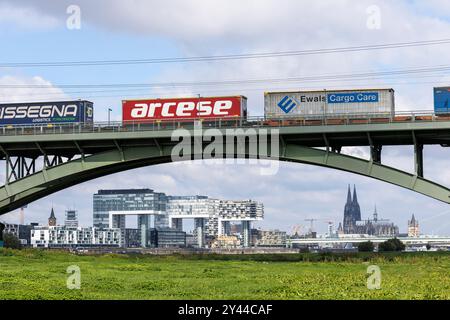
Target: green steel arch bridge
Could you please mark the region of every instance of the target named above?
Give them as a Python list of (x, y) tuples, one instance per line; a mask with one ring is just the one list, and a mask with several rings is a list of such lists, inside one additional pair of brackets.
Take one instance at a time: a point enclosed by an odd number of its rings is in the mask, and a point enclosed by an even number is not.
[[(194, 128), (187, 123), (173, 122), (146, 124), (97, 123), (93, 125), (59, 125), (19, 127), (0, 127), (0, 158), (4, 164), (4, 183), (0, 188), (0, 215), (21, 207), (31, 202), (58, 191), (83, 182), (110, 174), (140, 167), (172, 162), (171, 154), (176, 143), (171, 138), (174, 129), (182, 127), (190, 133), (194, 133)], [(279, 143), (275, 152), (279, 154), (277, 160), (307, 164), (341, 170), (384, 181), (422, 194), (446, 203), (450, 203), (450, 189), (424, 178), (423, 147), (427, 145), (439, 145), (447, 148), (450, 144), (450, 120), (432, 116), (426, 118), (413, 114), (402, 121), (373, 119), (368, 118), (356, 122), (345, 118), (338, 125), (324, 119), (312, 122), (290, 121), (271, 121), (270, 126), (263, 118), (248, 122), (236, 121), (224, 123), (219, 120), (204, 123), (203, 130), (213, 128), (218, 132), (225, 133), (229, 128), (251, 129), (258, 133), (268, 129), (279, 129)], [(382, 146), (399, 146), (406, 145), (414, 147), (415, 170), (411, 174), (382, 164)], [(342, 154), (342, 147), (363, 146), (370, 147), (372, 157), (368, 160)], [(264, 157), (253, 153), (248, 145), (244, 154), (235, 152), (234, 157)], [(199, 159), (194, 147), (189, 159)], [(233, 139), (233, 144), (239, 143)]]

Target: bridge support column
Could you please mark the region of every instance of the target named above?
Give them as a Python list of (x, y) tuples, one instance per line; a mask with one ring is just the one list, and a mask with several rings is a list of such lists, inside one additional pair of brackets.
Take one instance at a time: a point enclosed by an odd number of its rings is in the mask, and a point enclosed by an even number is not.
[(342, 150), (342, 147), (340, 146), (332, 146), (331, 149), (332, 152), (340, 154)]
[(195, 218), (194, 221), (194, 225), (196, 232), (197, 244), (199, 248), (203, 248), (204, 246), (204, 242), (205, 234), (204, 236), (205, 223), (205, 219), (203, 218)]
[(16, 157), (11, 157), (5, 152), (6, 172), (6, 180), (5, 184), (21, 179), (36, 172), (36, 158)]
[(414, 148), (415, 166), (415, 171), (417, 175), (417, 176), (422, 178), (424, 177), (423, 162), (423, 145), (421, 144), (415, 144)]
[(423, 144), (421, 144), (416, 136), (416, 134), (413, 130), (412, 134), (414, 149), (415, 170), (416, 176), (423, 178), (424, 177), (423, 166)]
[(243, 247), (248, 248), (246, 247), (250, 247), (250, 241), (251, 225), (250, 221), (242, 221), (242, 229), (243, 243)]
[(374, 145), (370, 147), (371, 155), (371, 157), (372, 161), (377, 163), (381, 163), (381, 157), (382, 145)]

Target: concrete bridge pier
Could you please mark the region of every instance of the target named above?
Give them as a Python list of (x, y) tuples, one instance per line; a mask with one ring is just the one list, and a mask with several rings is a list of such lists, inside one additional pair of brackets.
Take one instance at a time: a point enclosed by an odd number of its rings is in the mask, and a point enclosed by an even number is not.
[(251, 222), (249, 221), (242, 221), (242, 229), (243, 243), (243, 247), (246, 247), (244, 248), (250, 247), (250, 240), (251, 226)]
[(222, 228), (221, 232), (222, 230), (222, 235), (230, 235), (231, 231), (231, 225), (230, 221), (223, 221), (222, 224)]
[(194, 227), (196, 232), (197, 244), (199, 248), (203, 248), (205, 244), (204, 245), (205, 239), (205, 219), (203, 218), (195, 218), (194, 221)]
[(140, 229), (141, 237), (141, 247), (143, 248), (148, 247), (149, 241), (148, 237), (150, 226), (151, 221), (151, 217), (148, 215), (138, 215), (138, 228)]

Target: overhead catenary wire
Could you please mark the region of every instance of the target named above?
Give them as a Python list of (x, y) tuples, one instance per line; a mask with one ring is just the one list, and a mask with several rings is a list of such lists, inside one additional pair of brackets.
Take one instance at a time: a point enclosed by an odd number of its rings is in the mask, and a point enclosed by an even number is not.
[[(50, 92), (44, 93), (41, 95), (53, 95), (70, 94), (101, 93), (118, 92), (139, 91), (143, 91), (151, 89), (168, 89), (164, 87), (150, 87), (145, 86), (141, 87), (104, 88), (100, 90), (89, 88), (80, 88), (76, 91)], [(387, 81), (383, 81), (383, 85), (395, 84), (402, 85), (429, 84), (436, 84), (436, 81), (405, 81), (402, 77), (388, 78)], [(261, 90), (265, 90), (270, 88), (270, 86), (262, 87), (255, 87), (251, 84), (253, 86), (240, 86), (239, 89), (235, 89), (232, 87), (224, 90), (240, 90), (239, 91), (252, 89)], [(442, 75), (424, 75), (416, 77), (415, 79), (440, 77)], [(54, 91), (59, 87), (47, 86), (38, 88), (39, 89), (48, 89)], [(190, 89), (196, 86), (186, 86), (177, 87), (177, 89)], [(333, 84), (333, 87), (346, 87), (349, 85), (339, 84)], [(316, 88), (323, 89), (323, 86), (319, 86), (308, 86), (308, 88)], [(369, 86), (374, 85), (369, 83), (358, 84), (358, 85), (365, 86)], [(342, 82), (355, 81), (351, 79), (345, 79), (340, 81)], [(35, 88), (22, 87), (24, 88), (13, 88), (16, 89), (37, 89)], [(372, 78), (369, 80), (379, 80), (383, 78)], [(2, 88), (0, 85), (0, 89), (6, 90), (12, 88)], [(30, 92), (22, 95), (23, 96), (29, 96)], [(212, 90), (222, 90), (223, 88), (211, 89)], [(283, 84), (278, 84), (278, 86), (283, 86)], [(322, 83), (327, 83), (327, 81), (323, 81)], [(329, 82), (335, 80), (327, 80)], [(392, 81), (394, 80), (401, 80), (399, 81)], [(366, 78), (361, 80), (367, 80)], [(258, 83), (253, 85), (259, 85)]]
[(182, 63), (197, 62), (206, 62), (232, 60), (270, 58), (313, 55), (339, 53), (357, 52), (377, 50), (395, 49), (400, 48), (427, 46), (450, 44), (450, 39), (439, 39), (435, 40), (429, 40), (408, 42), (388, 43), (384, 44), (368, 45), (328, 48), (301, 50), (273, 52), (237, 54), (203, 56), (183, 57), (168, 57), (158, 58), (136, 59), (104, 60), (64, 61), (23, 62), (0, 62), (0, 68), (16, 68), (39, 67), (65, 67), (88, 66), (102, 66), (121, 65), (144, 64)]
[(348, 74), (344, 74), (309, 76), (279, 78), (253, 79), (239, 79), (183, 82), (164, 82), (142, 83), (88, 84), (58, 84), (38, 85), (28, 84), (12, 85), (6, 84), (0, 85), (0, 89), (5, 88), (15, 89), (22, 88), (50, 88), (54, 87), (63, 88), (85, 88), (89, 89), (96, 88), (136, 88), (143, 87), (147, 88), (176, 87), (183, 87), (223, 85), (233, 85), (271, 83), (301, 82), (336, 81), (361, 80), (368, 80), (380, 78), (422, 74), (435, 74), (450, 71), (450, 65), (440, 65), (442, 66), (425, 67), (409, 69), (402, 69), (386, 71), (370, 72)]
[[(414, 73), (414, 79), (425, 78), (434, 78), (439, 77), (438, 82), (442, 82), (442, 76), (446, 76), (450, 66), (444, 65), (426, 66), (403, 69), (398, 69), (374, 72), (366, 71), (361, 71), (355, 74), (323, 74), (313, 77), (297, 77), (283, 78), (230, 80), (202, 82), (163, 83), (131, 84), (117, 84), (59, 85), (52, 84), (44, 85), (30, 85), (26, 84), (18, 85), (0, 85), (0, 101), (4, 103), (12, 101), (7, 97), (9, 89), (43, 89), (41, 95), (34, 92), (28, 92), (23, 94), (15, 93), (14, 95), (15, 99), (22, 97), (37, 99), (39, 97), (43, 97), (47, 100), (51, 99), (51, 96), (62, 96), (75, 95), (81, 98), (99, 98), (129, 96), (137, 96), (141, 95), (130, 94), (131, 91), (141, 92), (148, 94), (150, 89), (163, 90), (163, 94), (166, 95), (173, 91), (182, 89), (204, 93), (209, 92), (229, 92), (233, 91), (282, 90), (298, 90), (298, 87), (293, 87), (294, 84), (306, 84), (307, 89), (323, 89), (326, 83), (332, 83), (333, 88), (348, 86), (341, 84), (336, 84), (336, 81), (358, 83), (359, 86), (373, 86), (374, 84), (359, 82), (369, 80), (382, 80), (381, 84), (385, 86), (394, 84), (399, 85), (429, 84), (438, 85), (436, 81), (431, 82), (417, 81), (410, 81), (410, 75)], [(70, 89), (75, 89), (78, 91), (50, 92), (44, 93), (46, 89), (52, 91), (59, 88)], [(93, 95), (93, 93), (109, 93), (112, 92), (123, 92), (123, 94), (117, 95)], [(320, 83), (322, 86), (313, 86), (309, 83)], [(400, 80), (403, 82), (396, 82), (392, 80)], [(443, 86), (448, 84), (442, 83)], [(407, 81), (404, 81), (406, 76)]]
[[(46, 94), (32, 94), (14, 95), (15, 98), (23, 97), (24, 98), (32, 98), (34, 102), (46, 102), (53, 98), (51, 97), (61, 97), (72, 96), (81, 99), (104, 98), (122, 98), (141, 97), (150, 95), (155, 96), (174, 94), (169, 91), (165, 90), (161, 92), (151, 92), (145, 88), (135, 88), (131, 89), (98, 90), (94, 91), (90, 90), (86, 91), (66, 92), (54, 92)], [(238, 92), (257, 92), (271, 90), (298, 90), (298, 87), (290, 86), (275, 87), (240, 87), (239, 89), (229, 88), (209, 89), (201, 90), (201, 92), (195, 91), (195, 94), (204, 94), (211, 93), (215, 94), (222, 93), (228, 93), (235, 94)], [(394, 84), (397, 86), (424, 84), (440, 85), (434, 81), (418, 81), (416, 82), (392, 82), (382, 83), (385, 85), (390, 85)], [(322, 90), (324, 86), (308, 86), (308, 90)], [(7, 100), (1, 100), (2, 96), (0, 93), (0, 103), (12, 103), (15, 101)], [(349, 85), (334, 85), (335, 88), (347, 88)], [(363, 83), (360, 87), (366, 87), (373, 86), (373, 84), (367, 83)], [(184, 93), (178, 91), (174, 93), (178, 95)], [(186, 90), (193, 92), (192, 88), (186, 88)], [(118, 94), (107, 94), (116, 92)], [(446, 85), (442, 82), (442, 86)]]

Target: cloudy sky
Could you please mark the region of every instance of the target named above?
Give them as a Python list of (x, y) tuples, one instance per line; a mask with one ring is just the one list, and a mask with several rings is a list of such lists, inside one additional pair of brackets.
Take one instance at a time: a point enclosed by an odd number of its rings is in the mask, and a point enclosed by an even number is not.
[[(282, 0), (195, 1), (183, 0), (153, 1), (136, 0), (17, 1), (0, 0), (0, 64), (9, 63), (141, 59), (203, 56), (333, 48), (445, 39), (450, 39), (450, 2), (443, 0), (420, 1)], [(162, 83), (283, 78), (385, 71), (448, 65), (450, 44), (428, 46), (286, 57), (187, 63), (61, 67), (0, 67), (0, 96), (0, 102), (72, 99), (88, 99), (95, 102), (95, 121), (106, 121), (108, 108), (113, 108), (112, 119), (121, 120), (121, 99), (127, 98), (202, 94), (207, 95), (241, 94), (248, 97), (250, 115), (257, 116), (263, 113), (263, 91), (275, 90), (392, 87), (396, 89), (396, 110), (433, 110), (432, 86), (450, 85), (450, 77), (444, 72), (346, 81), (295, 82), (217, 86), (164, 87), (143, 89), (79, 89), (61, 88), (65, 84)], [(402, 231), (406, 230), (407, 219), (414, 213), (418, 218), (425, 233), (450, 234), (450, 209), (447, 205), (392, 185), (351, 174), (303, 165), (281, 163), (278, 175), (262, 176), (256, 165), (207, 165), (200, 163), (180, 163), (156, 166), (116, 174), (67, 189), (30, 204), (26, 211), (26, 220), (45, 223), (52, 205), (62, 221), (65, 208), (74, 207), (79, 210), (81, 224), (92, 224), (92, 194), (100, 188), (131, 188), (148, 187), (168, 194), (181, 195), (203, 194), (218, 198), (237, 199), (254, 199), (264, 203), (266, 219), (257, 226), (290, 230), (294, 224), (308, 225), (303, 219), (317, 218), (316, 229), (324, 233), (327, 220), (341, 221), (348, 183), (357, 185), (363, 217), (370, 216), (376, 203), (380, 215), (397, 223)], [(450, 170), (447, 162), (450, 151), (439, 147), (425, 147), (425, 177), (450, 186)], [(385, 147), (382, 161), (409, 172), (413, 169), (412, 147)], [(67, 9), (75, 3), (81, 11), (81, 28), (74, 28), (72, 11)], [(1, 86), (10, 85), (47, 85), (49, 89), (23, 88), (12, 89)], [(345, 150), (354, 155), (368, 157), (368, 151), (363, 148)], [(17, 212), (5, 216), (6, 221), (17, 221)]]

